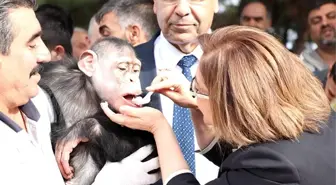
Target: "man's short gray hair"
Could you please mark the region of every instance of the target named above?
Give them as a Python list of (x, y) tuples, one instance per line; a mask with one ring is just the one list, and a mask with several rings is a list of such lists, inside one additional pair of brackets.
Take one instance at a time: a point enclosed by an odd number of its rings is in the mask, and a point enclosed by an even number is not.
[(8, 55), (10, 52), (10, 47), (15, 37), (14, 27), (12, 23), (9, 18), (9, 13), (10, 9), (16, 9), (21, 7), (34, 9), (35, 7), (35, 0), (0, 0), (0, 26), (1, 24), (0, 31), (0, 52), (4, 55)]
[(102, 19), (107, 13), (111, 12), (115, 13), (119, 20), (119, 23), (124, 30), (128, 25), (139, 24), (144, 30), (146, 34), (147, 38), (151, 38), (159, 29), (156, 17), (153, 10), (153, 0), (110, 0), (109, 2), (105, 3), (101, 9), (100, 9), (96, 15), (96, 19), (97, 23), (100, 23)]

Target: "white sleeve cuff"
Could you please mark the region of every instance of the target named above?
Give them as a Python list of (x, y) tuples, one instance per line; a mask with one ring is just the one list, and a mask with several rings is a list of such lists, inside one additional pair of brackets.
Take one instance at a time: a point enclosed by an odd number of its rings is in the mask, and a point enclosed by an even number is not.
[(205, 154), (213, 148), (213, 147), (218, 141), (219, 140), (218, 137), (215, 137), (211, 142), (209, 145), (199, 152), (200, 154), (204, 155)]
[(179, 170), (169, 175), (167, 179), (166, 179), (164, 183), (163, 181), (163, 185), (167, 185), (170, 180), (177, 176), (181, 174), (188, 173), (193, 173), (191, 171), (186, 169), (181, 169), (183, 170)]

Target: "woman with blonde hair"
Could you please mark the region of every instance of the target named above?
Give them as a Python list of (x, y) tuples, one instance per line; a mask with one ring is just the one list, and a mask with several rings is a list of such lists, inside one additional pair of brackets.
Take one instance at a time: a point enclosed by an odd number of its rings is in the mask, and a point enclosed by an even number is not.
[[(204, 53), (200, 60), (199, 67), (195, 77), (191, 83), (191, 93), (189, 88), (175, 80), (175, 74), (166, 73), (158, 76), (147, 90), (162, 93), (181, 106), (190, 108), (198, 143), (204, 155), (220, 167), (218, 178), (208, 183), (212, 185), (275, 185), (284, 184), (299, 185), (330, 185), (335, 184), (335, 115), (330, 113), (330, 107), (326, 96), (319, 81), (306, 69), (298, 57), (291, 53), (274, 38), (266, 33), (256, 29), (240, 26), (230, 26), (199, 37), (199, 41)], [(171, 128), (161, 112), (149, 107), (140, 108), (122, 107), (120, 115), (114, 113), (102, 104), (103, 109), (112, 121), (131, 128), (145, 130), (153, 133), (157, 147), (163, 181), (169, 185), (194, 185), (199, 184), (188, 168)]]

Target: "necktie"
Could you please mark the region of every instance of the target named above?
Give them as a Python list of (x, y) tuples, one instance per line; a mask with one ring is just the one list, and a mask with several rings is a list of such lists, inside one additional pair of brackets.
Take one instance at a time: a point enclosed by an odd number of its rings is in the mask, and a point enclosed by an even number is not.
[[(187, 162), (192, 172), (195, 174), (195, 156), (194, 149), (195, 151), (194, 142), (194, 131), (193, 124), (191, 120), (191, 117), (190, 112), (188, 108), (184, 108), (174, 104), (173, 125), (173, 129), (185, 159)], [(190, 81), (192, 80), (192, 76), (191, 73), (190, 68), (197, 60), (196, 56), (190, 55), (189, 56), (185, 56), (181, 59), (177, 65), (181, 67), (183, 75)]]

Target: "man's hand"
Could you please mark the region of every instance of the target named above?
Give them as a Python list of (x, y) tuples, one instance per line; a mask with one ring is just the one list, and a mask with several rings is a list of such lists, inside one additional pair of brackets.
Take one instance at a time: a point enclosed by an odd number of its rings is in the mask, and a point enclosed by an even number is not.
[(55, 152), (56, 160), (59, 168), (63, 177), (68, 180), (72, 178), (74, 174), (74, 170), (69, 164), (70, 154), (77, 145), (82, 142), (88, 142), (88, 139), (86, 138), (78, 138), (78, 139), (70, 141), (66, 141), (66, 139), (62, 140), (57, 142)]
[(158, 157), (148, 160), (150, 161), (143, 162), (141, 161), (151, 154), (153, 150), (152, 146), (148, 145), (141, 148), (120, 162), (107, 162), (100, 172), (99, 172), (94, 181), (93, 185), (145, 185), (152, 184), (158, 181), (162, 176), (158, 173), (152, 174), (148, 174), (148, 172), (155, 170), (159, 168), (159, 164)]

